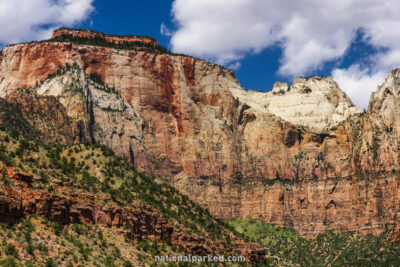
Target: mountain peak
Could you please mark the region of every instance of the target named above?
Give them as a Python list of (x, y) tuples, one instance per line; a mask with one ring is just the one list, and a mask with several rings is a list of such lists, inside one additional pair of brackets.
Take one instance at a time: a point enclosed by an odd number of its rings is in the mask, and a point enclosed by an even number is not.
[(358, 108), (353, 105), (351, 101), (339, 87), (337, 83), (330, 77), (314, 76), (316, 77), (301, 77), (295, 78), (293, 82), (289, 87), (287, 83), (281, 82), (276, 82), (272, 90), (268, 93), (256, 92), (246, 93), (235, 90), (234, 93), (250, 106), (260, 112), (266, 112), (274, 114), (284, 120), (299, 126), (304, 126), (319, 132), (325, 129), (336, 125), (350, 116), (361, 112)]
[(400, 121), (399, 111), (400, 101), (399, 97), (400, 95), (400, 69), (395, 69), (390, 72), (386, 78), (384, 83), (380, 86), (378, 86), (377, 91), (372, 93), (371, 96), (369, 106), (369, 112), (379, 118), (379, 122), (386, 127), (393, 127), (395, 123), (399, 123)]

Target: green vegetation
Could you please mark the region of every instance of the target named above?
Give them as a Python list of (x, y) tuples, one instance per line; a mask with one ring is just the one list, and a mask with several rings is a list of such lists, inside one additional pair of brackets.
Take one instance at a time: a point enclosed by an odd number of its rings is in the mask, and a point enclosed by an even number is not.
[[(92, 201), (101, 205), (132, 208), (138, 210), (160, 213), (167, 218), (176, 231), (204, 238), (203, 245), (207, 245), (207, 242), (218, 241), (223, 247), (234, 249), (237, 238), (226, 223), (210, 215), (209, 211), (201, 208), (171, 186), (158, 181), (158, 177), (150, 177), (136, 171), (123, 159), (114, 155), (113, 151), (102, 145), (83, 143), (70, 145), (48, 144), (30, 139), (17, 132), (0, 130), (0, 161), (17, 171), (31, 173), (35, 178), (29, 190), (46, 191), (55, 194), (65, 194), (69, 192), (89, 194), (93, 197)], [(100, 262), (107, 262), (106, 266), (128, 266), (134, 258), (151, 264), (153, 256), (162, 252), (177, 255), (184, 253), (167, 240), (156, 242), (145, 240), (125, 239), (111, 249), (110, 240), (122, 238), (110, 229), (103, 229), (96, 226), (75, 224), (64, 226), (46, 219), (26, 218), (13, 225), (1, 225), (0, 236), (3, 236), (1, 231), (9, 236), (0, 250), (0, 256), (5, 257), (3, 266), (15, 266), (27, 257), (33, 262), (40, 262), (45, 266), (54, 266), (78, 263), (84, 266), (102, 266)], [(8, 175), (5, 168), (1, 167), (0, 189), (15, 185)], [(99, 237), (107, 234), (109, 238), (104, 241)]]
[[(228, 249), (235, 250), (236, 235), (247, 241), (253, 240), (263, 245), (267, 251), (269, 265), (292, 266), (398, 266), (400, 257), (400, 242), (393, 239), (393, 231), (389, 229), (379, 236), (361, 236), (354, 232), (342, 233), (327, 232), (312, 240), (305, 239), (288, 230), (254, 220), (233, 220), (227, 223), (215, 218), (206, 210), (197, 205), (158, 177), (147, 176), (134, 170), (130, 164), (123, 159), (114, 155), (112, 150), (102, 145), (86, 143), (68, 144), (44, 143), (35, 127), (30, 124), (17, 107), (0, 98), (0, 188), (4, 189), (15, 185), (3, 164), (18, 171), (30, 173), (35, 177), (31, 190), (44, 191), (54, 194), (67, 194), (59, 188), (93, 196), (92, 202), (102, 205), (127, 208), (161, 214), (166, 217), (176, 231), (196, 235), (203, 239), (204, 244), (211, 241), (218, 242)], [(175, 255), (184, 254), (168, 240), (158, 241), (131, 239), (119, 234), (118, 231), (130, 231), (129, 227), (122, 229), (104, 228), (94, 225), (83, 225), (79, 224), (61, 225), (43, 218), (33, 216), (24, 218), (12, 225), (0, 224), (0, 266), (136, 266), (140, 263), (151, 265), (154, 254)], [(263, 185), (270, 186), (275, 183), (288, 184), (299, 183), (303, 180), (291, 180), (280, 177), (277, 172), (276, 179), (263, 179)], [(104, 85), (97, 76), (90, 76), (91, 81), (96, 84), (96, 88), (111, 93), (117, 93), (115, 89)], [(47, 78), (51, 79), (74, 69), (80, 70), (78, 64), (69, 65)], [(255, 172), (260, 160), (247, 152), (251, 172)], [(243, 172), (237, 172), (235, 176), (240, 183), (243, 179)], [(221, 150), (221, 143), (216, 143), (213, 149), (216, 153)], [(324, 154), (317, 155), (317, 161), (324, 162)], [(372, 150), (380, 140), (375, 136)], [(378, 189), (374, 194), (383, 195)], [(296, 158), (302, 160), (301, 153)], [(224, 123), (224, 127), (229, 128), (228, 124)]]
[(201, 235), (210, 234), (215, 237), (222, 238), (229, 241), (229, 237), (224, 232), (224, 224), (219, 220), (212, 217), (208, 211), (203, 209), (178, 192), (174, 187), (163, 183), (157, 183), (154, 177), (149, 177), (141, 173), (136, 172), (126, 161), (119, 157), (114, 156), (113, 152), (105, 146), (86, 143), (74, 145), (63, 145), (39, 143), (26, 138), (14, 139), (3, 132), (0, 136), (0, 140), (9, 139), (8, 143), (0, 147), (0, 154), (2, 161), (23, 171), (31, 171), (41, 177), (36, 183), (36, 187), (48, 189), (57, 185), (52, 181), (57, 180), (69, 185), (74, 189), (98, 194), (102, 193), (104, 199), (111, 198), (121, 206), (127, 205), (138, 199), (151, 210), (156, 209), (169, 218)]
[(0, 131), (8, 131), (11, 138), (18, 138), (20, 134), (33, 138), (38, 135), (39, 135), (39, 131), (35, 127), (31, 125), (23, 115), (23, 113), (14, 105), (1, 98), (0, 99)]
[(169, 253), (173, 253), (167, 243), (159, 242), (149, 242), (150, 250), (148, 252), (141, 248), (136, 248), (138, 241), (126, 239), (114, 233), (113, 229), (89, 225), (74, 224), (63, 226), (45, 219), (40, 219), (34, 216), (22, 219), (14, 225), (0, 224), (0, 266), (109, 266), (139, 266), (138, 255), (141, 255), (142, 263), (151, 264), (152, 260), (152, 254)]
[(68, 42), (85, 45), (90, 45), (108, 47), (117, 49), (130, 50), (134, 49), (139, 50), (152, 50), (157, 51), (161, 53), (170, 53), (165, 47), (159, 45), (155, 45), (139, 41), (131, 42), (115, 42), (109, 41), (99, 36), (89, 38), (87, 37), (81, 37), (69, 35), (63, 34), (65, 35), (58, 36), (49, 40), (51, 42)]
[[(33, 43), (56, 42), (68, 42), (82, 45), (86, 45), (106, 47), (123, 50), (130, 50), (145, 51), (156, 52), (162, 54), (169, 54), (175, 56), (180, 56), (198, 59), (192, 56), (180, 53), (174, 53), (170, 51), (166, 48), (160, 45), (155, 45), (139, 41), (135, 42), (116, 42), (108, 41), (103, 38), (99, 37), (95, 37), (91, 38), (73, 36), (68, 34), (64, 34), (48, 40), (25, 42), (28, 43)], [(110, 35), (106, 34), (109, 36), (124, 37), (139, 37), (152, 38), (152, 37), (129, 35)], [(218, 66), (221, 70), (226, 69), (226, 67), (218, 64), (213, 63), (213, 65)], [(90, 31), (92, 30), (76, 29), (70, 29), (76, 31)], [(17, 45), (22, 43), (8, 44), (7, 46), (12, 46)], [(101, 32), (91, 31), (94, 32), (99, 33)]]
[[(87, 38), (89, 37), (81, 37), (64, 34), (65, 35), (58, 36), (49, 40), (44, 41), (47, 42), (67, 42), (84, 45), (100, 46), (123, 50), (131, 50), (150, 51), (157, 52), (163, 54), (169, 54), (177, 56), (193, 57), (185, 54), (173, 53), (166, 48), (160, 45), (155, 45), (139, 41), (131, 42), (117, 42), (107, 41), (106, 39), (99, 37)], [(222, 68), (226, 68), (224, 66), (218, 65)]]
[(232, 227), (238, 232), (261, 244), (265, 247), (268, 258), (268, 264), (272, 266), (293, 266), (297, 265), (302, 266), (399, 266), (400, 262), (400, 239), (393, 239), (394, 232), (392, 228), (388, 228), (385, 232), (377, 236), (371, 235), (361, 236), (354, 232), (336, 233), (329, 231), (320, 235), (316, 238), (310, 240), (302, 238), (290, 231), (276, 226), (267, 224), (253, 219), (235, 219), (229, 222)]
[[(59, 28), (55, 31), (60, 30), (68, 30), (76, 32), (88, 32), (98, 34), (104, 34), (104, 33), (97, 31), (88, 29), (72, 28), (64, 27), (60, 27), (62, 28)], [(120, 35), (106, 34), (107, 36), (116, 37), (135, 37), (140, 39), (141, 38), (153, 39), (153, 38), (149, 36), (135, 35)]]
[(315, 263), (312, 258), (311, 253), (311, 241), (302, 238), (292, 232), (279, 227), (261, 222), (256, 220), (248, 219), (235, 219), (229, 222), (232, 227), (238, 232), (263, 245), (266, 249), (267, 255), (269, 256), (268, 260), (268, 264), (275, 265), (279, 264), (288, 266), (298, 264), (305, 266), (311, 265)]
[[(48, 81), (65, 74), (66, 73), (72, 71), (76, 71), (80, 72), (81, 71), (84, 73), (85, 77), (88, 81), (92, 83), (96, 89), (104, 91), (108, 93), (118, 94), (118, 92), (114, 87), (110, 87), (101, 80), (100, 77), (95, 74), (88, 74), (75, 62), (72, 64), (67, 64), (56, 72), (52, 74), (49, 74), (46, 78), (41, 80), (39, 84), (38, 82), (35, 87), (40, 87), (44, 82)], [(83, 88), (78, 88), (76, 84), (72, 86), (74, 87), (69, 89), (70, 91), (79, 92), (83, 92)]]

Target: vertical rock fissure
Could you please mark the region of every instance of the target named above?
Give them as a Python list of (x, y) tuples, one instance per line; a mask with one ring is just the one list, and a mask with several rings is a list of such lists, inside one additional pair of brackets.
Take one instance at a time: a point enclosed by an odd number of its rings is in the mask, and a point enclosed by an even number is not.
[(88, 124), (88, 129), (90, 138), (92, 143), (94, 143), (96, 142), (94, 134), (95, 115), (94, 114), (94, 105), (93, 101), (92, 94), (89, 88), (86, 88), (86, 103), (87, 113), (89, 117)]
[(134, 166), (135, 160), (134, 153), (132, 148), (132, 144), (130, 140), (129, 148), (130, 162), (132, 166)]

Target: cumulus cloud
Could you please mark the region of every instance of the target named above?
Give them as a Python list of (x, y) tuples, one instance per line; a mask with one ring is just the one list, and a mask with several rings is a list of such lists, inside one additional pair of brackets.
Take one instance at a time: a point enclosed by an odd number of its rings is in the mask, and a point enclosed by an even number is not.
[[(272, 45), (280, 44), (283, 50), (283, 56), (281, 63), (280, 74), (289, 76), (302, 75), (317, 69), (325, 62), (342, 57), (361, 28), (365, 34), (365, 38), (374, 46), (400, 49), (400, 18), (397, 13), (400, 8), (400, 0), (390, 0), (383, 2), (379, 0), (329, 0), (325, 1), (307, 0), (302, 1), (290, 0), (272, 0), (268, 1), (258, 0), (174, 0), (172, 14), (178, 28), (172, 35), (171, 44), (174, 51), (189, 53), (214, 60), (218, 63), (223, 64), (238, 60), (250, 52), (257, 53)], [(382, 63), (391, 64), (392, 56), (382, 60)]]
[[(400, 17), (397, 12), (400, 8), (400, 0), (328, 0), (324, 1), (310, 0), (268, 0), (175, 0), (172, 9), (172, 15), (176, 24), (177, 31), (172, 32), (171, 44), (173, 51), (192, 54), (221, 64), (228, 65), (241, 59), (250, 53), (257, 53), (272, 45), (280, 45), (283, 53), (280, 63), (278, 74), (288, 77), (308, 74), (317, 71), (323, 67), (325, 63), (342, 58), (357, 36), (357, 32), (363, 31), (365, 42), (383, 51), (377, 55), (372, 55), (366, 59), (375, 65), (360, 67), (357, 62), (348, 69), (336, 70), (332, 73), (336, 78), (341, 77), (341, 83), (347, 87), (351, 85), (355, 88), (366, 88), (365, 83), (380, 81), (381, 73), (387, 72), (392, 68), (400, 66)], [(364, 89), (365, 95), (369, 95), (371, 91)], [(360, 81), (356, 86), (355, 81)], [(377, 84), (371, 86), (376, 88)]]
[(376, 90), (378, 85), (383, 83), (388, 73), (385, 71), (380, 71), (373, 73), (368, 73), (368, 69), (362, 69), (359, 64), (355, 64), (347, 69), (337, 69), (333, 70), (332, 75), (333, 78), (352, 100), (355, 105), (361, 109), (367, 109), (371, 93)]
[(87, 18), (89, 14), (93, 11), (92, 0), (15, 0), (11, 1), (0, 1), (0, 32), (0, 44), (5, 44), (38, 39), (48, 38), (54, 28), (62, 26), (71, 26)]

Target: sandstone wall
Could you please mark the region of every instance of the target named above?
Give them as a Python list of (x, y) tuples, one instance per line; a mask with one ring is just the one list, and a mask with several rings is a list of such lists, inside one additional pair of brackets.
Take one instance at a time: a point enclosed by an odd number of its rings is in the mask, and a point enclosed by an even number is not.
[[(35, 87), (38, 94), (55, 96), (74, 122), (81, 122), (82, 136), (110, 146), (118, 154), (131, 161), (137, 169), (148, 173), (168, 176), (176, 187), (221, 218), (250, 217), (294, 229), (304, 236), (313, 236), (328, 229), (349, 230), (376, 233), (383, 229), (383, 224), (397, 222), (399, 153), (398, 117), (394, 111), (399, 100), (397, 72), (393, 72), (371, 100), (370, 113), (362, 114), (330, 78), (297, 79), (291, 87), (279, 83), (271, 93), (246, 92), (241, 88), (232, 71), (194, 58), (144, 51), (130, 51), (65, 43), (46, 42), (9, 46), (3, 50), (0, 65), (0, 95), (4, 97), (19, 88)], [(97, 77), (110, 88), (116, 88), (117, 94), (105, 93), (86, 80), (85, 74)], [(75, 73), (69, 72), (47, 81), (41, 81), (65, 66), (75, 63), (83, 70)], [(78, 94), (72, 94), (69, 89), (78, 84), (83, 90)], [(288, 103), (284, 108), (279, 107), (280, 103)], [(306, 115), (313, 110), (311, 119)], [(286, 90), (283, 96), (279, 90)], [(316, 120), (321, 116), (323, 121)]]

